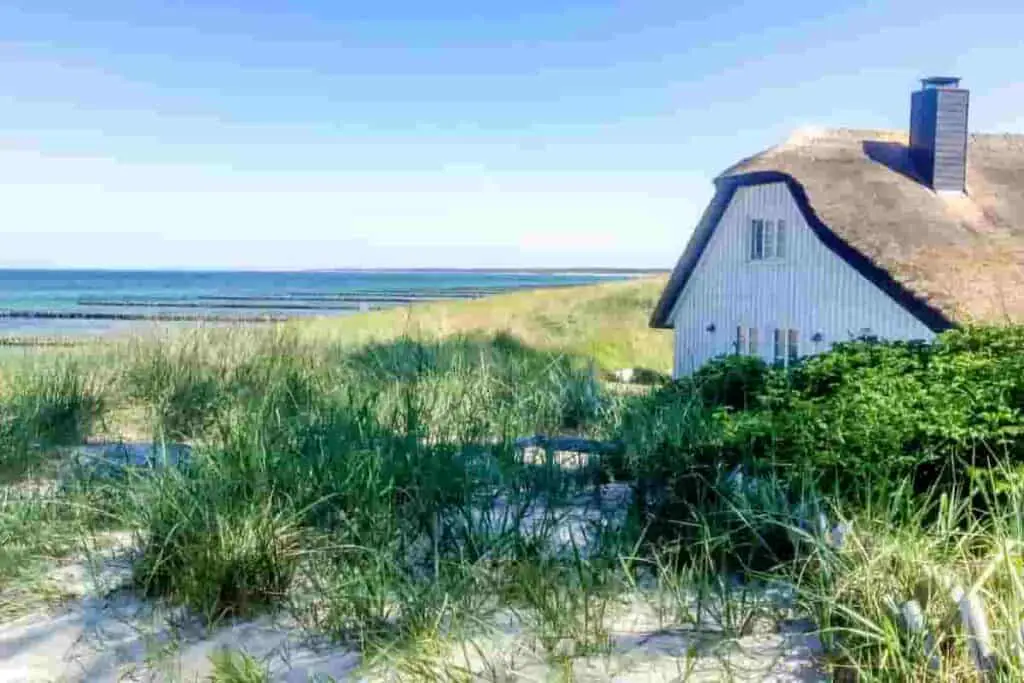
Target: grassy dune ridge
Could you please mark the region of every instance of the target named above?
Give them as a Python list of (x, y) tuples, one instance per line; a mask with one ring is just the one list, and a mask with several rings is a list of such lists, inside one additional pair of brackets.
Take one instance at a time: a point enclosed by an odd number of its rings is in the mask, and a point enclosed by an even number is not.
[[(797, 617), (812, 619), (825, 646), (823, 671), (871, 680), (976, 680), (968, 638), (948, 594), (955, 584), (985, 602), (994, 679), (1019, 680), (1024, 671), (1022, 549), (1024, 538), (1024, 418), (1024, 329), (956, 330), (932, 346), (856, 342), (788, 371), (738, 357), (714, 363), (691, 380), (626, 393), (602, 380), (602, 371), (632, 366), (666, 370), (670, 362), (670, 334), (646, 330), (646, 320), (662, 282), (650, 280), (524, 293), (261, 329), (210, 330), (32, 356), (3, 366), (0, 407), (0, 619), (33, 609), (52, 592), (42, 577), (53, 559), (74, 554), (106, 531), (128, 532), (139, 550), (131, 575), (137, 593), (186, 607), (209, 623), (284, 610), (307, 630), (360, 650), (368, 673), (390, 670), (411, 680), (464, 680), (469, 671), (449, 655), (458, 648), (480, 649), (498, 681), (493, 621), (512, 615), (523, 631), (522, 648), (566, 680), (594, 658), (615, 658), (615, 616), (639, 601), (658, 616), (658, 629), (712, 629), (718, 638), (741, 644), (765, 620), (775, 628)], [(187, 460), (140, 467), (71, 459), (61, 447), (119, 433), (193, 445)], [(554, 457), (526, 457), (514, 439), (533, 433), (580, 435), (624, 444), (620, 451), (570, 468)], [(616, 491), (627, 492), (614, 509), (599, 506), (565, 538), (565, 514)], [(907, 632), (901, 609), (916, 598), (929, 636)], [(225, 655), (214, 666), (224, 681), (259, 664)], [(764, 597), (764, 586), (783, 587), (784, 603)]]
[(672, 340), (670, 332), (649, 329), (648, 319), (667, 280), (663, 276), (588, 286), (533, 290), (500, 295), (472, 301), (432, 303), (355, 316), (337, 321), (302, 321), (295, 324), (307, 334), (330, 340), (359, 343), (371, 340), (385, 340), (404, 335), (420, 338), (441, 338), (455, 334), (508, 332), (532, 348), (561, 351), (591, 358), (603, 368), (645, 367), (662, 372), (670, 372)]

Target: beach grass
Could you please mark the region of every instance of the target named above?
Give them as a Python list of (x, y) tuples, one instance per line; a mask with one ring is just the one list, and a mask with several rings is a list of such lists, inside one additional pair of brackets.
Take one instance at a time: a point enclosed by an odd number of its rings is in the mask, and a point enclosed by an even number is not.
[(371, 340), (389, 340), (401, 335), (419, 338), (441, 338), (464, 333), (508, 333), (532, 348), (558, 351), (588, 357), (606, 370), (639, 367), (667, 373), (671, 368), (671, 335), (663, 331), (649, 329), (649, 316), (665, 284), (665, 277), (654, 277), (586, 286), (531, 290), (500, 295), (471, 301), (437, 302), (353, 316), (336, 320), (300, 321), (294, 324), (314, 337), (359, 344)]
[[(604, 378), (615, 367), (666, 368), (670, 362), (668, 334), (646, 330), (645, 322), (660, 282), (640, 281), (497, 297), (265, 328), (216, 329), (120, 342), (101, 348), (61, 350), (4, 365), (0, 409), (4, 486), (0, 498), (0, 618), (28, 610), (47, 566), (86, 547), (91, 536), (112, 529), (132, 535), (138, 548), (131, 581), (138, 594), (184, 607), (210, 625), (283, 611), (302, 628), (362, 653), (366, 674), (388, 670), (414, 680), (463, 680), (473, 673), (496, 680), (543, 668), (570, 680), (589, 663), (617, 658), (623, 613), (639, 610), (654, 616), (648, 633), (689, 633), (694, 646), (675, 661), (684, 674), (706, 653), (696, 632), (735, 644), (802, 618), (824, 644), (817, 661), (824, 675), (862, 680), (976, 680), (978, 666), (989, 667), (991, 680), (1019, 680), (1024, 671), (1023, 480), (1021, 476), (1024, 334), (1017, 328), (952, 331), (933, 346), (856, 342), (788, 371), (737, 358), (721, 360), (689, 380), (622, 391)], [(67, 450), (90, 438), (127, 431), (168, 446), (145, 465), (74, 460)], [(577, 468), (549, 453), (529, 458), (517, 438), (537, 434), (585, 437), (618, 446)], [(214, 680), (266, 680), (267, 668), (247, 654), (223, 652), (212, 662)], [(961, 615), (979, 603), (985, 616), (985, 646)], [(187, 458), (170, 457), (176, 442), (190, 446)], [(736, 663), (722, 654), (723, 672)]]

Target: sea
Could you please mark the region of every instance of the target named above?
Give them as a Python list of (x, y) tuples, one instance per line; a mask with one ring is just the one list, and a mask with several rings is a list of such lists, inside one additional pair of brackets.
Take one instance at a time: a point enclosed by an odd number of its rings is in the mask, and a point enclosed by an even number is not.
[(256, 324), (312, 316), (339, 316), (433, 300), (472, 299), (505, 292), (535, 288), (571, 286), (632, 277), (642, 273), (622, 271), (441, 270), (393, 271), (378, 270), (270, 272), (43, 270), (0, 270), (0, 336), (8, 340), (112, 335), (148, 326)]

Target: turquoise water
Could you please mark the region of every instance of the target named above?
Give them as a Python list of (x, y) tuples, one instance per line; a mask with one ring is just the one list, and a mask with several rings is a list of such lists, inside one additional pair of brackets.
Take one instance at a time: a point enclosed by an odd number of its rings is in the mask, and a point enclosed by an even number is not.
[(311, 316), (335, 316), (429, 300), (474, 298), (514, 290), (543, 287), (575, 285), (626, 277), (629, 273), (582, 273), (467, 271), (422, 271), (240, 272), (0, 270), (0, 336), (73, 336), (111, 333), (154, 323), (169, 325), (204, 323), (228, 324)]

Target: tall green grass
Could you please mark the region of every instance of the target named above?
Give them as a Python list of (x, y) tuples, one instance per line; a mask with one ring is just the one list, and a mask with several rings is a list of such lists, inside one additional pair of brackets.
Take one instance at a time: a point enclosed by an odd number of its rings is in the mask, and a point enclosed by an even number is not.
[[(389, 667), (413, 678), (453, 676), (451, 642), (475, 643), (497, 620), (510, 619), (533, 635), (535, 656), (567, 671), (577, 658), (611, 653), (613, 615), (638, 594), (655, 602), (671, 626), (714, 627), (723, 638), (743, 639), (762, 621), (804, 616), (816, 623), (833, 673), (869, 680), (968, 680), (972, 665), (945, 584), (952, 581), (987, 598), (998, 675), (1010, 680), (1022, 671), (1020, 549), (1024, 541), (1020, 365), (1024, 352), (1019, 330), (971, 330), (947, 334), (934, 347), (856, 342), (788, 371), (737, 358), (719, 361), (691, 379), (639, 393), (621, 394), (602, 383), (593, 358), (534, 347), (508, 334), (379, 339), (363, 344), (329, 343), (283, 328), (266, 331), (203, 331), (160, 342), (137, 342), (98, 362), (69, 358), (6, 375), (1, 406), (5, 463), (48, 458), (54, 444), (73, 444), (94, 433), (119, 409), (141, 409), (156, 440), (187, 440), (193, 447), (187, 460), (125, 470), (117, 477), (71, 478), (35, 498), (0, 498), (0, 583), (24, 585), (26, 560), (70, 553), (75, 535), (111, 525), (135, 532), (141, 550), (133, 580), (144, 594), (187, 606), (211, 622), (285, 608), (305, 627), (362, 649), (369, 667)], [(558, 505), (609, 480), (629, 484), (633, 500), (625, 515), (608, 514), (595, 522), (590, 544), (557, 548)], [(535, 433), (570, 433), (618, 441), (625, 447), (576, 472), (524, 462), (514, 440)], [(933, 653), (900, 623), (899, 609), (910, 598), (922, 603)], [(218, 669), (225, 681), (263, 676), (248, 660), (225, 656)], [(831, 527), (842, 521), (852, 525), (841, 548), (831, 542)], [(542, 521), (527, 518), (530, 507), (550, 509)], [(788, 596), (780, 601), (764, 597), (769, 586)]]
[(24, 476), (31, 467), (39, 464), (47, 452), (56, 447), (77, 444), (92, 432), (108, 413), (111, 402), (112, 377), (105, 367), (91, 365), (73, 357), (59, 355), (13, 365), (3, 374), (0, 395), (0, 480)]
[[(180, 600), (212, 618), (252, 611), (284, 597), (303, 564), (336, 561), (334, 548), (390, 548), (399, 539), (391, 564), (406, 565), (407, 573), (447, 562), (437, 549), (450, 543), (440, 517), (464, 508), (503, 482), (502, 459), (511, 438), (528, 432), (581, 428), (601, 411), (601, 393), (592, 369), (583, 361), (529, 349), (511, 338), (456, 338), (443, 342), (401, 340), (348, 353), (306, 345), (284, 334), (263, 340), (262, 345), (230, 356), (210, 353), (195, 343), (137, 354), (124, 375), (135, 396), (149, 405), (158, 430), (177, 425), (197, 391), (204, 399), (203, 419), (188, 419), (188, 433), (197, 445), (187, 466), (135, 476), (115, 511), (147, 541), (136, 579), (148, 592)], [(416, 545), (424, 538), (435, 548), (433, 557), (417, 557)], [(186, 434), (181, 427), (167, 436)]]

